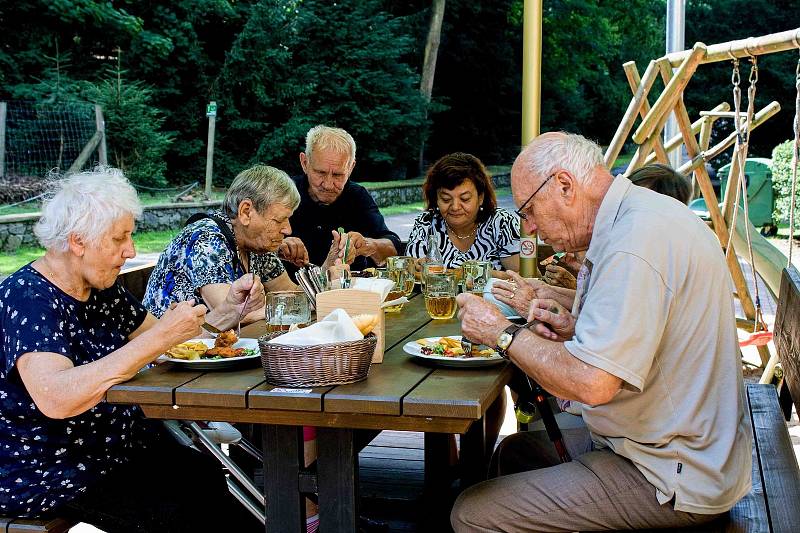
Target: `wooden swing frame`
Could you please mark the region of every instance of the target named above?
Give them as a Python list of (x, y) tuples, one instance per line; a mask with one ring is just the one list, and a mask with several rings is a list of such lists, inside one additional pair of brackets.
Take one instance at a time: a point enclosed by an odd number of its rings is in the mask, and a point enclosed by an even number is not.
[[(683, 98), (683, 93), (697, 68), (702, 64), (757, 56), (800, 48), (800, 27), (787, 31), (707, 46), (698, 42), (690, 50), (668, 54), (658, 59), (651, 60), (641, 77), (634, 61), (626, 62), (623, 67), (633, 95), (625, 113), (604, 156), (606, 167), (611, 167), (629, 137), (638, 147), (625, 173), (626, 177), (642, 166), (657, 161), (668, 165), (667, 153), (684, 145), (690, 160), (677, 170), (683, 173), (694, 172), (694, 179), (707, 205), (713, 229), (724, 249), (731, 249), (726, 259), (746, 320), (738, 322), (751, 328), (755, 324), (756, 310), (735, 251), (733, 242), (729, 242), (729, 226), (732, 217), (735, 192), (739, 186), (738, 159), (733, 158), (721, 210), (704, 164), (735, 144), (737, 134), (736, 127), (730, 135), (713, 146), (709, 146), (713, 122), (719, 118), (731, 116), (729, 103), (721, 103), (709, 111), (703, 111), (694, 123), (690, 119)], [(769, 266), (778, 272), (777, 276), (766, 276), (765, 280), (771, 292), (777, 296), (780, 290), (780, 274), (783, 264), (775, 263), (775, 255), (764, 251), (762, 246), (754, 246), (763, 266)], [(755, 113), (749, 131), (758, 127), (780, 110), (780, 104), (774, 101)], [(668, 118), (673, 112), (681, 134), (663, 143), (661, 135)], [(647, 96), (659, 75), (662, 79), (665, 87), (651, 107)], [(763, 367), (767, 365), (770, 355), (767, 346), (759, 346), (758, 350)], [(638, 127), (630, 134), (638, 117), (642, 117)]]

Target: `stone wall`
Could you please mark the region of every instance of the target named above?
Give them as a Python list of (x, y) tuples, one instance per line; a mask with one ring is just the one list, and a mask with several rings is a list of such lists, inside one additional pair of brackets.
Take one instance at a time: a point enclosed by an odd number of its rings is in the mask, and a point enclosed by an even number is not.
[[(196, 202), (198, 203), (152, 205), (146, 206), (141, 218), (137, 223), (137, 231), (162, 231), (180, 228), (192, 214), (221, 206), (221, 202)], [(0, 216), (0, 252), (12, 252), (21, 247), (37, 246), (38, 242), (33, 232), (33, 227), (39, 218), (39, 212), (21, 215), (10, 215)], [(370, 188), (370, 192), (379, 207), (384, 207), (418, 202), (422, 200), (422, 179), (408, 181), (399, 186), (394, 184), (383, 186), (379, 185)], [(510, 180), (510, 173), (494, 175), (493, 179), (496, 188), (509, 186)]]

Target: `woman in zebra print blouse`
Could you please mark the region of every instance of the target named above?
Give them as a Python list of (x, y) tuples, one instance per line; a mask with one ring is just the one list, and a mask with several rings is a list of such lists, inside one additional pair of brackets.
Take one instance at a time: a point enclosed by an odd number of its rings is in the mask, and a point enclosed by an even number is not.
[(490, 260), (496, 271), (509, 270), (519, 271), (520, 236), (518, 215), (498, 207), (491, 179), (483, 163), (475, 156), (465, 153), (454, 153), (443, 156), (431, 166), (427, 173), (423, 189), (427, 210), (416, 218), (406, 249), (408, 255), (418, 258), (428, 257), (428, 233), (433, 231), (445, 264), (449, 269), (458, 267), (466, 260)]

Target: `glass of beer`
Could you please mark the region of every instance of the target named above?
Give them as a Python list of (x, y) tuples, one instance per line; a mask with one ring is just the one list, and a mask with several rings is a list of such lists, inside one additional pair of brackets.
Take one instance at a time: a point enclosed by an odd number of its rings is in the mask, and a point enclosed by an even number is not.
[[(409, 274), (403, 270), (376, 269), (376, 277), (378, 278), (391, 280), (394, 284), (385, 299), (385, 301), (390, 301), (405, 296), (404, 288)], [(399, 304), (383, 308), (385, 312), (399, 312), (402, 308), (404, 304)]]
[(311, 313), (308, 299), (303, 291), (276, 291), (266, 293), (265, 316), (268, 332), (287, 331), (293, 325), (300, 327), (307, 325), (311, 319)]
[(440, 263), (431, 262), (427, 262), (422, 264), (421, 285), (421, 291), (424, 296), (426, 289), (426, 279), (430, 274), (439, 273), (444, 273), (446, 270), (444, 265)]
[(490, 261), (476, 260), (469, 260), (462, 263), (464, 291), (470, 293), (482, 296), (485, 288), (491, 278), (492, 272), (492, 264)]
[(415, 262), (413, 257), (409, 256), (391, 256), (387, 258), (387, 270), (395, 272), (401, 271), (405, 271), (406, 273), (405, 279), (403, 287), (405, 296), (409, 296), (413, 293), (415, 274)]
[(443, 272), (429, 272), (426, 278), (425, 302), (427, 312), (432, 319), (450, 319), (454, 317), (457, 309), (456, 300), (456, 278), (453, 272), (441, 271)]

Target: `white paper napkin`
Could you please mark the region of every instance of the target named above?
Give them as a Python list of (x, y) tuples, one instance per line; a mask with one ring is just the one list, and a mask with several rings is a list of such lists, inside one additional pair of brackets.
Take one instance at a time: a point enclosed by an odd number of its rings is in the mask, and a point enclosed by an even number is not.
[(378, 278), (356, 278), (352, 278), (352, 283), (351, 287), (355, 289), (363, 290), (377, 293), (381, 295), (381, 301), (385, 300), (394, 285), (393, 280)]
[(381, 304), (381, 308), (384, 308), (396, 305), (404, 304), (408, 302), (410, 300), (404, 296), (401, 297), (393, 300), (392, 300), (384, 302)]
[(268, 342), (272, 343), (299, 346), (305, 346), (357, 340), (365, 338), (345, 310), (338, 307), (320, 321), (307, 327), (288, 332)]

